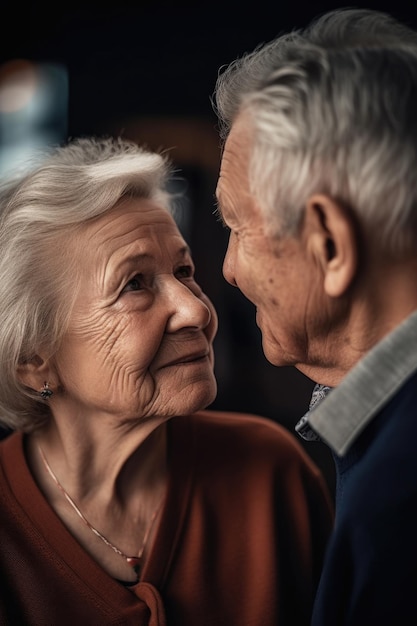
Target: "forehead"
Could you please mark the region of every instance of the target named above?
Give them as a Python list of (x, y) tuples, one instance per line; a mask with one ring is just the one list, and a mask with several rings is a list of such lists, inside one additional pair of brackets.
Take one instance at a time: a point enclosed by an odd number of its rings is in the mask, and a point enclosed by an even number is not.
[(220, 174), (216, 192), (217, 198), (221, 205), (227, 204), (227, 198), (232, 188), (247, 190), (248, 186), (249, 146), (249, 134), (247, 129), (238, 120), (232, 127), (225, 143), (224, 149), (221, 161)]
[(180, 232), (171, 214), (162, 206), (151, 200), (145, 199), (129, 198), (122, 201), (107, 213), (83, 225), (79, 233), (84, 244), (95, 245), (91, 249), (95, 251), (103, 249), (116, 250), (138, 240), (144, 242), (148, 239), (161, 240), (174, 237), (183, 240)]
[(83, 282), (111, 285), (115, 282), (133, 267), (140, 269), (155, 268), (167, 263), (169, 265), (183, 258), (189, 251), (187, 246), (171, 214), (163, 207), (150, 200), (130, 198), (124, 200), (107, 213), (83, 225), (77, 232), (74, 243), (76, 262), (83, 277)]
[(252, 141), (251, 137), (250, 122), (245, 115), (240, 115), (233, 125), (226, 141), (222, 158), (219, 178), (216, 191), (219, 213), (225, 223), (230, 227), (239, 226), (259, 216), (257, 204), (250, 191), (249, 176), (249, 171)]

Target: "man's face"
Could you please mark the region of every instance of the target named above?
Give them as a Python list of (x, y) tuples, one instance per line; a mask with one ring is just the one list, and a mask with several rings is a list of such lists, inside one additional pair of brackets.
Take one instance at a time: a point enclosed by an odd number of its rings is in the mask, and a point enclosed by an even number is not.
[(223, 273), (227, 281), (238, 288), (256, 306), (256, 321), (262, 332), (263, 349), (266, 357), (272, 364), (281, 366), (306, 364), (312, 358), (310, 340), (314, 336), (315, 326), (325, 323), (322, 305), (322, 291), (319, 271), (311, 256), (301, 229), (300, 236), (294, 237), (285, 236), (278, 238), (268, 235), (264, 219), (256, 202), (249, 190), (248, 172), (250, 149), (250, 133), (243, 117), (234, 123), (225, 146), (217, 190), (219, 212), (225, 224), (231, 230), (223, 267)]

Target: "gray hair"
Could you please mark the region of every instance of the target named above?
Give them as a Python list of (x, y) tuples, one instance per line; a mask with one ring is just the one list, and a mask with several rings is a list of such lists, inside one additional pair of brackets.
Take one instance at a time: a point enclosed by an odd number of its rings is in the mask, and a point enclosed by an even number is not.
[(71, 237), (86, 221), (104, 214), (111, 209), (124, 197), (137, 197), (155, 200), (169, 211), (171, 197), (166, 190), (172, 170), (166, 156), (148, 151), (127, 140), (107, 138), (80, 138), (62, 146), (51, 148), (28, 168), (0, 183), (0, 423), (10, 428), (29, 431), (39, 427), (49, 418), (49, 408), (39, 394), (21, 384), (17, 373), (19, 364), (30, 361), (41, 347), (50, 355), (54, 353), (67, 329), (77, 291), (77, 261), (72, 253)]
[(249, 179), (251, 192), (264, 212), (265, 220), (273, 234), (294, 234), (302, 219), (306, 200), (313, 193), (326, 193), (352, 211), (363, 228), (377, 236), (385, 244), (387, 254), (399, 256), (416, 252), (417, 218), (417, 33), (385, 13), (364, 9), (340, 9), (324, 14), (302, 30), (294, 30), (258, 47), (220, 70), (213, 97), (213, 105), (218, 116), (221, 138), (225, 140), (235, 119), (243, 113), (247, 116), (253, 134)]

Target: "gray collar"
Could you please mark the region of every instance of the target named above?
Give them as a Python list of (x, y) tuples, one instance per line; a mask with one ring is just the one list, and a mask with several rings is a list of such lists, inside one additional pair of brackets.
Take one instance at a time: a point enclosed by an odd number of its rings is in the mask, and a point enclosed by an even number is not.
[[(417, 310), (371, 349), (346, 376), (337, 388), (332, 389), (316, 386), (314, 393), (322, 392), (321, 398), (297, 424), (296, 429), (303, 438), (314, 439), (322, 439), (340, 456), (344, 456), (349, 448), (365, 427), (377, 413), (395, 394), (406, 381), (417, 369)], [(310, 426), (315, 435), (308, 432)]]

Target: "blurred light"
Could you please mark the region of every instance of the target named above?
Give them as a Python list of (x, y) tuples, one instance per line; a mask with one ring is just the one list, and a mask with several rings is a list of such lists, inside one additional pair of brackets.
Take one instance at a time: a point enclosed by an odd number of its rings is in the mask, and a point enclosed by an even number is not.
[(23, 59), (14, 59), (0, 66), (0, 175), (4, 176), (19, 168), (24, 167), (26, 162), (40, 150), (46, 146), (60, 143), (66, 139), (67, 129), (68, 95), (68, 79), (66, 67), (55, 63), (37, 63)]
[(9, 113), (24, 108), (34, 96), (38, 85), (39, 74), (35, 65), (27, 61), (21, 60), (16, 60), (5, 64), (0, 69), (0, 113)]

